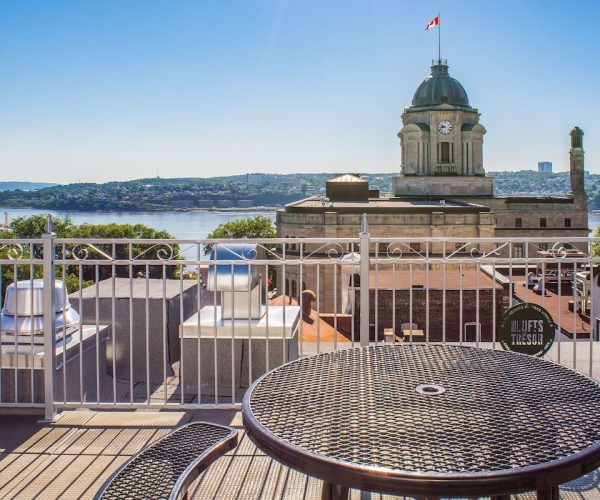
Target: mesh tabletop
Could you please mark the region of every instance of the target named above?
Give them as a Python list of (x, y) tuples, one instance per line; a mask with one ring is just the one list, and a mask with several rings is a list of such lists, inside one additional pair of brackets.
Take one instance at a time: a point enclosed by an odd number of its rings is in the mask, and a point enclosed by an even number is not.
[(142, 452), (124, 467), (114, 478), (108, 487), (101, 494), (102, 500), (113, 500), (139, 498), (168, 498), (180, 476), (202, 455), (220, 442), (231, 436), (232, 432), (229, 428), (203, 423), (193, 423), (179, 428)]
[(245, 419), (254, 421), (264, 434), (303, 450), (308, 454), (351, 466), (379, 468), (416, 475), (448, 473), (461, 476), (476, 473), (494, 473), (545, 464), (582, 452), (600, 440), (600, 387), (592, 380), (567, 368), (533, 357), (508, 352), (456, 346), (413, 344), (402, 346), (385, 345), (336, 351), (305, 358), (283, 366), (269, 373), (255, 385), (245, 401)]

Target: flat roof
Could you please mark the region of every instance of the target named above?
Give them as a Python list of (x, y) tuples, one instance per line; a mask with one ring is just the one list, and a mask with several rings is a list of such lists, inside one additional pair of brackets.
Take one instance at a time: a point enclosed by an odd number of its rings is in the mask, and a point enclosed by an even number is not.
[(469, 213), (490, 212), (490, 207), (484, 205), (451, 199), (446, 200), (398, 197), (389, 197), (371, 198), (367, 201), (322, 201), (320, 197), (316, 196), (287, 204), (284, 210), (290, 212), (302, 212), (321, 213), (333, 211), (339, 211), (348, 213), (391, 212), (421, 213), (444, 212)]
[[(498, 290), (502, 290), (504, 286), (494, 280), (482, 270), (462, 269), (462, 283), (460, 268), (433, 269), (428, 271), (421, 269), (416, 269), (417, 263), (411, 274), (404, 263), (404, 269), (395, 269), (395, 275), (393, 270), (381, 269), (377, 272), (371, 271), (369, 277), (370, 288), (388, 289), (407, 290), (412, 286), (413, 290), (421, 288), (426, 289), (449, 290), (461, 290), (490, 289), (494, 287)], [(401, 260), (398, 265), (402, 265)]]
[(552, 317), (555, 324), (560, 327), (562, 333), (571, 338), (575, 335), (589, 339), (591, 328), (588, 318), (583, 318), (580, 314), (569, 310), (568, 302), (573, 300), (573, 290), (570, 282), (563, 282), (559, 288), (557, 283), (549, 283), (545, 285), (545, 297), (524, 286), (525, 276), (521, 275), (513, 275), (511, 280), (515, 283), (514, 290), (514, 297), (520, 302), (525, 302), (538, 304), (546, 309)]

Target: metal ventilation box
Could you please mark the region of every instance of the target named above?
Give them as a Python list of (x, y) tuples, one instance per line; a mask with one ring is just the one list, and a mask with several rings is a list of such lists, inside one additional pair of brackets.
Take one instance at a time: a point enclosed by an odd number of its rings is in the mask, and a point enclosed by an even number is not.
[(256, 244), (215, 244), (211, 252), (210, 259), (217, 263), (209, 265), (207, 284), (207, 290), (221, 293), (221, 301), (222, 319), (260, 319), (264, 313), (261, 303), (263, 285), (258, 265), (252, 265), (252, 261), (265, 259), (264, 249)]

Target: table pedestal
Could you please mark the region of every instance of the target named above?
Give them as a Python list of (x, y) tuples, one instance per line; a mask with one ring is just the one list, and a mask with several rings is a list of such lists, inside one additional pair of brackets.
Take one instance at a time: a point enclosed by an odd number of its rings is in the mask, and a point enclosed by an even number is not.
[(540, 490), (537, 491), (537, 499), (540, 500), (560, 500), (559, 492), (559, 488), (560, 487), (556, 486), (555, 487), (551, 487), (546, 489)]
[[(348, 500), (349, 496), (349, 488), (331, 483), (324, 482), (322, 488), (322, 500)], [(560, 500), (559, 493), (559, 487), (557, 486), (546, 489), (537, 491), (537, 500)], [(497, 495), (491, 497), (491, 500), (510, 500), (512, 495)]]
[(324, 482), (322, 488), (322, 500), (348, 500), (349, 496), (349, 488), (335, 484), (329, 483)]
[[(559, 493), (559, 486), (554, 486), (556, 487), (552, 487), (545, 489), (541, 490), (537, 490), (536, 494), (537, 496), (537, 500), (560, 500)], [(498, 496), (492, 496), (490, 500), (510, 500), (512, 495), (500, 495)]]

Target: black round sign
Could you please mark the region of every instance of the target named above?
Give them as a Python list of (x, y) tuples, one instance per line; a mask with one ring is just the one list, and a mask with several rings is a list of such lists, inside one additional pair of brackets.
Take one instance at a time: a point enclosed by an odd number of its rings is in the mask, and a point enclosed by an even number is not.
[(499, 329), (498, 338), (503, 348), (515, 352), (539, 356), (546, 354), (553, 344), (555, 336), (555, 326), (551, 316), (545, 308), (533, 303), (521, 303), (512, 307), (503, 315)]

